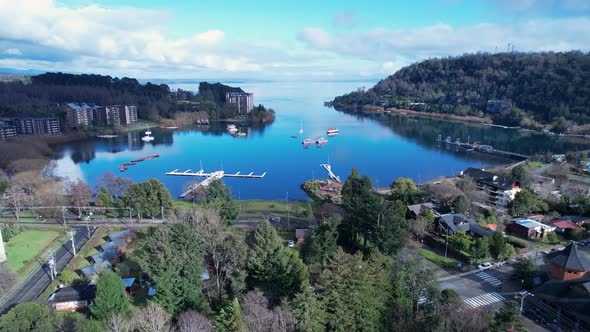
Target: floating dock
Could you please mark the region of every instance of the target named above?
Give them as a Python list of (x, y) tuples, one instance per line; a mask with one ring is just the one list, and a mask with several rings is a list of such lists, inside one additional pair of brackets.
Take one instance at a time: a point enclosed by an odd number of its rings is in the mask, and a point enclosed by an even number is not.
[(461, 142), (459, 138), (454, 141), (449, 137), (443, 140), (440, 134), (436, 140), (437, 142), (455, 146), (466, 151), (477, 151), (483, 153), (491, 154), (500, 156), (504, 157), (520, 159), (529, 159), (530, 156), (518, 153), (496, 149), (491, 146), (487, 145), (481, 145), (477, 143)]
[(199, 183), (197, 183), (192, 185), (184, 192), (180, 196), (181, 199), (189, 195), (193, 192), (199, 187), (206, 187), (213, 181), (221, 179), (225, 177), (236, 178), (253, 178), (257, 179), (262, 178), (267, 174), (265, 172), (259, 175), (257, 175), (252, 172), (248, 174), (241, 174), (240, 172), (232, 173), (226, 173), (223, 171), (217, 171), (209, 173), (204, 172), (202, 169), (197, 172), (193, 172), (191, 169), (181, 172), (177, 169), (170, 172), (165, 173), (166, 175), (175, 176), (200, 177), (207, 178)]
[(320, 164), (320, 166), (324, 168), (328, 173), (329, 178), (339, 183), (341, 183), (341, 181), (340, 177), (335, 175), (332, 171), (331, 169), (331, 165), (329, 164)]

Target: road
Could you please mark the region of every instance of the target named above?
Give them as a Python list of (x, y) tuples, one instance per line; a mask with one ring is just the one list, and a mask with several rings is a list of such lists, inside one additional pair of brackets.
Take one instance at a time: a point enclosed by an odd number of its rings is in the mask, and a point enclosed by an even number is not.
[[(49, 270), (46, 264), (36, 268), (24, 281), (12, 289), (4, 296), (0, 300), (0, 314), (4, 314), (17, 304), (24, 302), (35, 301), (44, 291), (50, 285), (51, 281)], [(68, 241), (56, 250), (55, 254), (56, 270), (59, 273), (67, 264), (73, 256), (71, 242)], [(86, 227), (74, 227), (75, 233), (74, 238), (77, 252), (84, 244), (88, 240)], [(96, 228), (90, 227), (91, 236)]]

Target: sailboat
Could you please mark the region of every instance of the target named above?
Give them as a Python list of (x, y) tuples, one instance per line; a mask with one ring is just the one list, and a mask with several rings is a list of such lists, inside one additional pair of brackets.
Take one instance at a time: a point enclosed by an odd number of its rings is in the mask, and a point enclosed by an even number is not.
[[(303, 133), (302, 122), (301, 120), (300, 124), (299, 135), (301, 135)], [(291, 138), (297, 138), (300, 136), (296, 135), (292, 135)]]
[(154, 137), (150, 135), (153, 134), (149, 130), (145, 132), (145, 137), (144, 135), (141, 139), (146, 142), (148, 142), (154, 140)]

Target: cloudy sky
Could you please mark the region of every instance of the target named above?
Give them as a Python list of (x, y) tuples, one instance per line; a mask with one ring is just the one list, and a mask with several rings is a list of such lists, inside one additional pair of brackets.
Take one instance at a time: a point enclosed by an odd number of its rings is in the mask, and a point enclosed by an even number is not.
[(345, 79), (362, 79), (383, 77), (412, 62), (431, 57), (457, 55), (468, 52), (493, 52), (506, 50), (510, 42), (517, 51), (545, 51), (588, 50), (590, 46), (590, 0), (364, 0), (265, 1), (249, 0), (205, 0), (167, 1), (145, 0), (0, 0), (0, 68), (104, 74), (142, 78)]

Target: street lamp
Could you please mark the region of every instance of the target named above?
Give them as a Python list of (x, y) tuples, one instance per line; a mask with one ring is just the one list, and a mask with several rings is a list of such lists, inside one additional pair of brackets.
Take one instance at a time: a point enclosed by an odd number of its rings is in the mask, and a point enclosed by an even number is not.
[(528, 296), (535, 296), (533, 295), (535, 294), (525, 291), (519, 293), (521, 302), (520, 309), (520, 313), (522, 316), (523, 310), (524, 299)]

